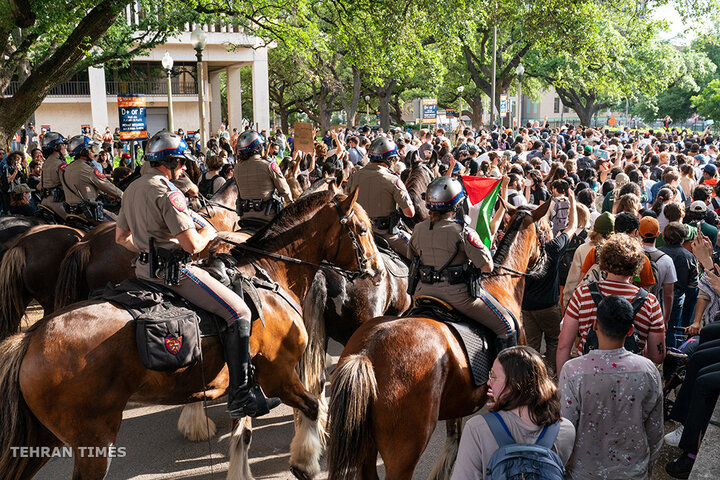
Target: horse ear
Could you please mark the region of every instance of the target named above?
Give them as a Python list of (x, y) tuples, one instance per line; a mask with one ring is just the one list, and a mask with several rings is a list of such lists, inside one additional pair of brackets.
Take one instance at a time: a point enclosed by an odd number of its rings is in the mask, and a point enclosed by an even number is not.
[(358, 187), (356, 186), (350, 193), (345, 200), (342, 201), (343, 211), (348, 213), (352, 209), (357, 200), (358, 196)]
[(543, 204), (534, 210), (532, 211), (532, 215), (535, 221), (536, 222), (546, 215), (548, 211), (552, 201), (552, 197), (551, 197)]
[(506, 211), (507, 214), (511, 217), (513, 217), (516, 213), (518, 209), (519, 208), (511, 204), (506, 200), (501, 197), (499, 197), (501, 204), (505, 207)]

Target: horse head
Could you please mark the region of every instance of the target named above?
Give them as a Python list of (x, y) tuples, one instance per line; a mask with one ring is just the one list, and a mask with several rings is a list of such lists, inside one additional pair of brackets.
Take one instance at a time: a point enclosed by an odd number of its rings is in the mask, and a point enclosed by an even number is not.
[(377, 247), (373, 238), (371, 221), (362, 207), (357, 203), (358, 191), (356, 187), (349, 195), (336, 195), (324, 209), (326, 215), (330, 216), (329, 223), (330, 227), (326, 230), (324, 250), (325, 254), (324, 259), (337, 266), (363, 275), (374, 276), (380, 271), (381, 267)]

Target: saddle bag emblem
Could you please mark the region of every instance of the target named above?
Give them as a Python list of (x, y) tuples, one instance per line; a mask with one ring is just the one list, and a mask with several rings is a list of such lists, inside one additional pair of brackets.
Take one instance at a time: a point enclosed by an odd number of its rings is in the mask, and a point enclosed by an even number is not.
[(165, 347), (167, 351), (176, 356), (180, 350), (182, 346), (182, 336), (169, 335), (165, 337)]

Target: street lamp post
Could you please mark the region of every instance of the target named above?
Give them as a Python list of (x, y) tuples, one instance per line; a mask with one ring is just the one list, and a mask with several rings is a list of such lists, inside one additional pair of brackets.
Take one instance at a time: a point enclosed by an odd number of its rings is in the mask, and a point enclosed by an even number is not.
[(462, 94), (464, 90), (464, 86), (460, 85), (457, 89), (459, 97), (459, 101), (458, 120), (458, 126), (460, 125), (462, 114), (462, 105), (463, 107), (462, 98)]
[(200, 151), (204, 149), (206, 144), (205, 119), (204, 92), (204, 82), (202, 54), (207, 42), (207, 38), (206, 34), (198, 24), (191, 34), (191, 42), (192, 46), (196, 52), (197, 61), (198, 83), (199, 116), (200, 122)]
[(174, 132), (173, 117), (172, 91), (171, 78), (173, 66), (173, 59), (167, 51), (166, 51), (161, 63), (167, 74), (168, 103), (168, 129), (170, 132)]
[(369, 125), (369, 104), (370, 96), (368, 95), (367, 94), (364, 98), (366, 102), (366, 125)]
[(517, 130), (519, 135), (521, 126), (522, 104), (522, 95), (521, 93), (522, 77), (525, 71), (524, 66), (520, 63), (516, 68), (516, 73), (518, 77), (518, 89), (517, 110), (516, 115), (517, 113)]

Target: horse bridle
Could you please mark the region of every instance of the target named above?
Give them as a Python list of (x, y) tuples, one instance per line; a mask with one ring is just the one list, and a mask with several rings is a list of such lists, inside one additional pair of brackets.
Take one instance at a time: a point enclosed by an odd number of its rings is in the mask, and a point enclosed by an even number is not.
[[(533, 276), (541, 270), (546, 260), (547, 254), (545, 247), (546, 242), (544, 236), (540, 230), (538, 221), (533, 217), (533, 221), (536, 231), (536, 241), (540, 248), (540, 255), (533, 265), (533, 267), (529, 271), (523, 272), (513, 269), (504, 265), (496, 265), (494, 270), (491, 275), (502, 275), (496, 270), (501, 269), (515, 275), (526, 276)], [(519, 210), (517, 214), (520, 214), (532, 216), (532, 212), (525, 210)]]
[(339, 255), (342, 238), (342, 230), (346, 230), (349, 237), (355, 253), (358, 270), (354, 275), (361, 275), (369, 273), (366, 266), (370, 261), (378, 255), (378, 251), (369, 257), (365, 257), (365, 251), (354, 232), (348, 225), (355, 212), (351, 208), (345, 215), (339, 202), (335, 197), (332, 201), (340, 220), (341, 228), (341, 234), (338, 242), (337, 249), (332, 261), (334, 263)]
[[(296, 258), (268, 251), (230, 240), (222, 237), (217, 238), (240, 249), (261, 255), (290, 263), (301, 265), (306, 265), (322, 269), (330, 270), (352, 279), (367, 273), (366, 265), (379, 254), (377, 252), (369, 257), (365, 257), (365, 252), (352, 229), (347, 225), (354, 214), (354, 210), (351, 209), (346, 215), (343, 211), (338, 201), (334, 197), (332, 201), (339, 216), (339, 220), (341, 225), (341, 238), (342, 236), (342, 231), (346, 230), (353, 246), (358, 267), (358, 270), (350, 270), (342, 268), (330, 263), (317, 264)], [(342, 238), (338, 242), (338, 247), (332, 261), (335, 261), (340, 252), (340, 245)]]

